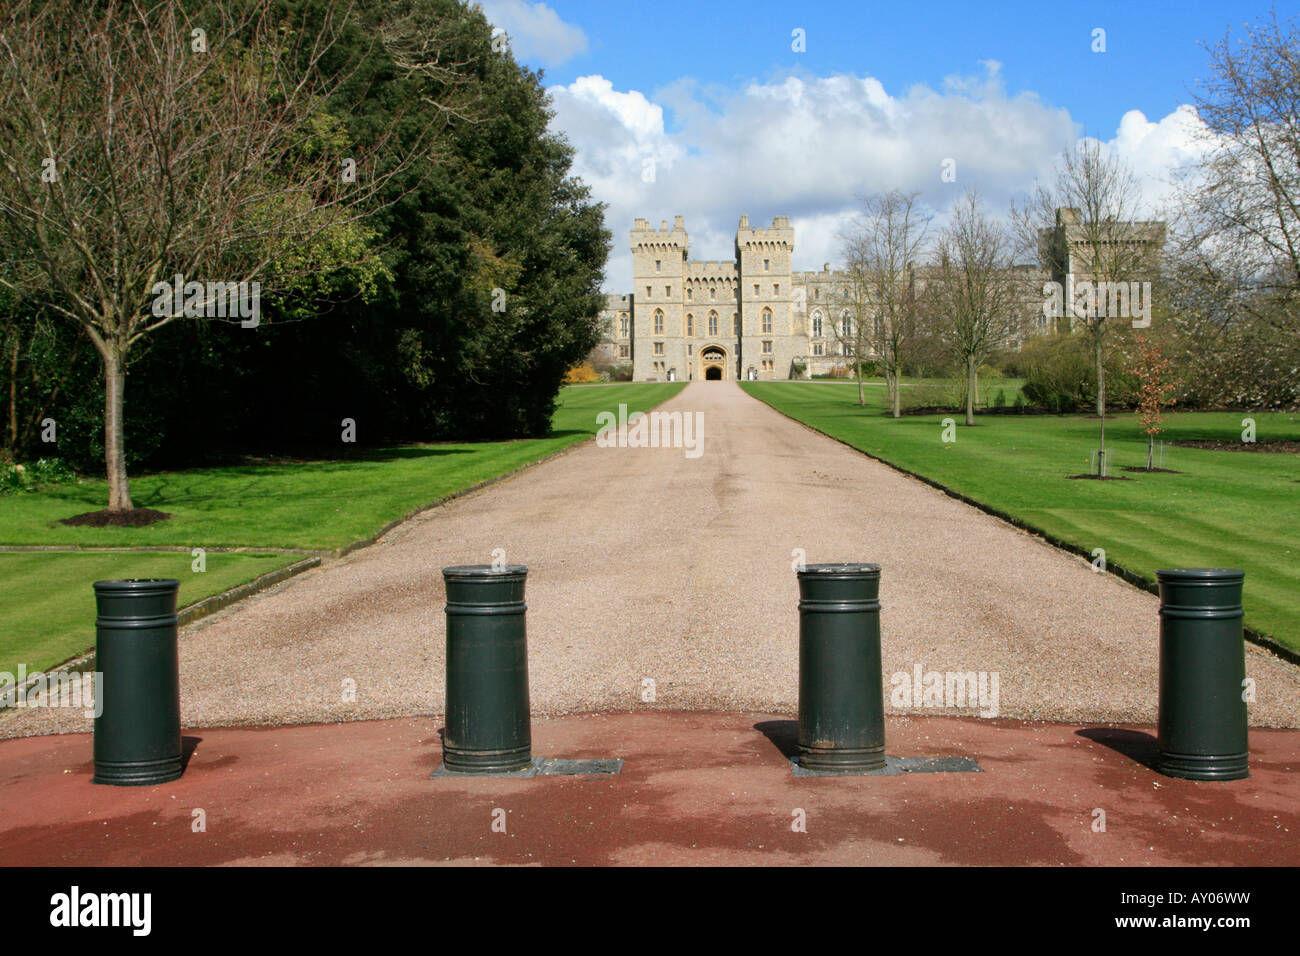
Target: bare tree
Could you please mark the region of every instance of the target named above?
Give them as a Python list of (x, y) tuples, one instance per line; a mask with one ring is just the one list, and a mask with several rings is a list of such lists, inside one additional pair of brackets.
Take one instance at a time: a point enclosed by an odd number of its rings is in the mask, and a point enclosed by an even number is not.
[(1163, 232), (1153, 223), (1136, 223), (1141, 193), (1136, 178), (1125, 163), (1096, 140), (1087, 139), (1061, 154), (1054, 188), (1039, 186), (1021, 207), (1012, 206), (1012, 218), (1021, 250), (1036, 250), (1041, 265), (1065, 284), (1061, 297), (1068, 317), (1080, 320), (1091, 340), (1097, 384), (1095, 409), (1100, 417), (1105, 415), (1105, 363), (1111, 319), (1108, 296), (1092, 296), (1099, 289), (1151, 276), (1153, 247), (1163, 243)]
[(1253, 407), (1293, 407), (1300, 397), (1295, 371), (1300, 362), (1300, 60), (1300, 31), (1295, 20), (1280, 22), (1274, 12), (1263, 26), (1247, 28), (1245, 37), (1234, 44), (1228, 35), (1208, 47), (1211, 74), (1194, 97), (1204, 158), (1183, 171), (1167, 284), (1186, 394), (1191, 401)]
[[(850, 282), (855, 322), (848, 337), (858, 360), (859, 404), (864, 404), (861, 379), (861, 356), (871, 353), (886, 378), (892, 416), (901, 416), (899, 380), (915, 331), (914, 263), (922, 256), (932, 215), (918, 206), (918, 193), (893, 190), (863, 199), (863, 210), (840, 238)], [(843, 328), (833, 322), (839, 339)]]
[[(123, 431), (124, 387), (131, 350), (141, 339), (175, 320), (215, 316), (249, 325), (261, 282), (269, 285), (271, 297), (311, 284), (321, 273), (375, 263), (363, 220), (393, 198), (386, 184), (419, 156), (430, 140), (409, 137), (402, 156), (389, 147), (400, 116), (361, 148), (326, 105), (349, 81), (357, 59), (340, 68), (337, 42), (356, 17), (352, 4), (327, 3), (316, 20), (284, 21), (272, 17), (270, 5), (114, 0), (90, 4), (77, 0), (13, 0), (0, 15), (0, 244), (5, 261), (0, 280), (83, 329), (102, 359), (105, 385), (105, 449), (110, 513), (132, 510)], [(175, 280), (184, 286), (169, 297), (161, 291)]]
[(1204, 161), (1192, 168), (1183, 197), (1187, 213), (1187, 235), (1211, 272), (1237, 273), (1257, 290), (1293, 297), (1300, 293), (1300, 33), (1295, 20), (1279, 23), (1275, 10), (1264, 27), (1248, 27), (1245, 39), (1234, 48), (1228, 35), (1209, 47), (1211, 75), (1193, 101), (1204, 126), (1199, 133), (1206, 148)]
[(863, 359), (870, 352), (869, 283), (865, 274), (851, 263), (846, 270), (849, 282), (845, 297), (839, 301), (837, 308), (828, 318), (832, 337), (837, 344), (839, 353), (851, 360), (859, 392), (858, 405), (865, 405), (863, 374)]
[(965, 425), (974, 425), (978, 366), (994, 354), (1016, 342), (1023, 333), (1023, 313), (1019, 279), (1013, 270), (1015, 244), (1003, 226), (983, 210), (976, 192), (972, 189), (956, 202), (948, 225), (941, 231), (936, 250), (937, 263), (927, 290), (940, 337), (964, 370), (966, 382)]

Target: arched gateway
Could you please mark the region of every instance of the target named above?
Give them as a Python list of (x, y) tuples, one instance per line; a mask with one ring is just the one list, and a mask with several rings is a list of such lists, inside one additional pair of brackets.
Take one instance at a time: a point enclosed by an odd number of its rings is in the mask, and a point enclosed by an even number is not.
[(710, 345), (703, 348), (700, 353), (700, 361), (705, 380), (724, 380), (726, 376), (726, 350), (716, 345)]

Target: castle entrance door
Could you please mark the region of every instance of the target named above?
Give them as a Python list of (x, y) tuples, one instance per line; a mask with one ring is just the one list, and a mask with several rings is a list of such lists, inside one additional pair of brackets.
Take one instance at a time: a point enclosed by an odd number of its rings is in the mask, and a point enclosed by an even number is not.
[(703, 368), (705, 380), (725, 380), (725, 373), (726, 351), (719, 346), (711, 345), (701, 350), (700, 357), (701, 364)]

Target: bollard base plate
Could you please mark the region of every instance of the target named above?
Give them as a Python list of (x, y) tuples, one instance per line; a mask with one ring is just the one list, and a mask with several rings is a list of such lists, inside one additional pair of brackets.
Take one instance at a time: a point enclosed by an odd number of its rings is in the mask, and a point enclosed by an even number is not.
[(576, 759), (535, 757), (526, 768), (508, 772), (457, 771), (448, 769), (443, 762), (430, 776), (434, 778), (450, 777), (455, 778), (484, 777), (501, 778), (531, 778), (537, 776), (606, 776), (620, 774), (624, 762), (622, 758), (598, 758)]
[(885, 767), (873, 770), (833, 769), (812, 769), (801, 766), (796, 758), (790, 758), (794, 777), (880, 776), (899, 775), (913, 773), (944, 773), (983, 772), (975, 759), (967, 757), (892, 757), (886, 756)]

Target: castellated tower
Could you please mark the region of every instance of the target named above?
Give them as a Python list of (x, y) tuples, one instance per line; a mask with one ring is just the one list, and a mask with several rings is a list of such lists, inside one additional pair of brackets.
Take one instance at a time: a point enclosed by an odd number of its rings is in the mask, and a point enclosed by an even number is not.
[(786, 379), (797, 353), (802, 355), (799, 339), (806, 339), (805, 329), (796, 328), (792, 287), (791, 262), (794, 243), (794, 231), (787, 216), (776, 216), (770, 228), (750, 228), (748, 215), (741, 215), (735, 241), (741, 325), (737, 374), (739, 378)]
[(670, 228), (665, 220), (658, 229), (652, 229), (646, 219), (637, 218), (631, 231), (635, 301), (633, 334), (635, 341), (634, 379), (662, 381), (672, 378), (681, 382), (689, 378), (687, 340), (684, 334), (683, 291), (689, 251), (689, 243), (682, 216), (678, 215)]

